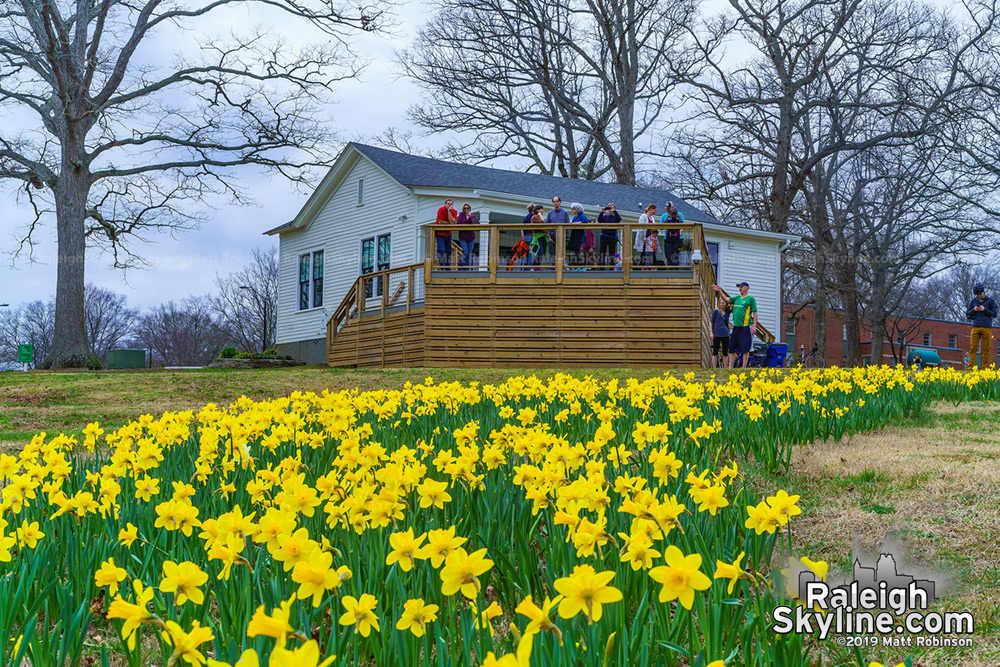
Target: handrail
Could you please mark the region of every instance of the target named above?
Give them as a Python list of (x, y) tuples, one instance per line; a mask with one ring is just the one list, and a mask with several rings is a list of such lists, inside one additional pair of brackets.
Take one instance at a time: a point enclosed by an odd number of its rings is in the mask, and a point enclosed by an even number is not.
[[(490, 283), (494, 282), (498, 269), (507, 268), (500, 266), (499, 247), (497, 241), (500, 232), (509, 231), (521, 232), (538, 230), (555, 231), (554, 251), (546, 254), (554, 263), (532, 265), (535, 267), (555, 271), (557, 283), (562, 283), (563, 272), (573, 265), (567, 262), (566, 251), (567, 232), (589, 230), (597, 231), (613, 229), (617, 232), (621, 262), (620, 271), (624, 281), (629, 282), (634, 234), (637, 230), (654, 229), (658, 231), (678, 230), (682, 232), (681, 238), (692, 240), (691, 251), (694, 247), (694, 236), (701, 225), (697, 223), (663, 223), (655, 221), (648, 223), (629, 222), (615, 223), (608, 222), (532, 224), (518, 223), (424, 224), (426, 244), (425, 251), (425, 281), (430, 283), (432, 271), (437, 267), (436, 232), (487, 232), (489, 236), (489, 250), (486, 263), (473, 268), (490, 273)], [(668, 272), (679, 269), (691, 269), (691, 264), (678, 265), (654, 264), (642, 268)], [(598, 264), (596, 268), (615, 269), (614, 264)], [(451, 264), (453, 269), (457, 261), (453, 251)]]
[(346, 322), (356, 317), (360, 318), (362, 312), (361, 301), (368, 298), (362, 296), (365, 282), (383, 278), (385, 282), (380, 300), (380, 306), (383, 316), (386, 308), (392, 306), (398, 298), (398, 294), (389, 303), (388, 279), (390, 275), (403, 273), (407, 273), (406, 288), (406, 294), (405, 307), (408, 311), (413, 301), (414, 283), (413, 276), (415, 271), (423, 267), (422, 262), (360, 275), (355, 281), (327, 323), (327, 334), (328, 340), (333, 340), (340, 329), (341, 322)]

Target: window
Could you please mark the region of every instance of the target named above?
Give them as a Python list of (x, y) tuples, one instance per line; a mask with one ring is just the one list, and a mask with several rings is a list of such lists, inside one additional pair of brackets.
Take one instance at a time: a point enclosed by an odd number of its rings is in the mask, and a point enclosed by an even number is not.
[(786, 320), (785, 333), (790, 335), (794, 335), (795, 331), (795, 317), (787, 317)]
[(310, 262), (310, 254), (305, 254), (300, 256), (299, 277), (299, 310), (304, 310), (309, 308)]
[(364, 202), (364, 178), (358, 180), (357, 193), (357, 205), (362, 206)]
[[(375, 237), (362, 240), (361, 261), (361, 275), (370, 273), (384, 271), (390, 268), (391, 249), (389, 233)], [(382, 296), (383, 284), (382, 276), (365, 283), (365, 297)]]
[[(375, 242), (374, 238), (371, 238), (362, 240), (361, 259), (361, 275), (374, 272), (374, 252)], [(370, 298), (373, 294), (372, 282), (365, 282), (365, 296)]]
[(706, 246), (708, 251), (710, 262), (712, 265), (717, 282), (720, 280), (719, 275), (719, 243), (715, 242), (706, 242)]
[(905, 344), (905, 334), (901, 331), (898, 335), (898, 342), (901, 346)]
[(323, 284), (324, 262), (324, 250), (313, 252), (313, 307), (317, 308), (323, 306)]
[(928, 332), (923, 334), (923, 345), (927, 346), (931, 346), (931, 333)]
[(957, 336), (955, 335), (949, 335), (948, 340), (948, 344), (949, 348), (956, 349), (957, 349)]
[(324, 251), (321, 250), (300, 255), (299, 270), (299, 289), (298, 306), (299, 310), (322, 307), (323, 299)]

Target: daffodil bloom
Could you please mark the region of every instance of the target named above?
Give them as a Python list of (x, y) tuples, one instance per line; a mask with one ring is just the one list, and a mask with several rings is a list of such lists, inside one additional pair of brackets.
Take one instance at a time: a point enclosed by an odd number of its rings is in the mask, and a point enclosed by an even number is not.
[(209, 658), (207, 661), (207, 667), (259, 667), (260, 663), (258, 653), (253, 649), (248, 649), (243, 652), (238, 660), (230, 666), (230, 664)]
[(131, 547), (138, 537), (137, 527), (130, 523), (128, 523), (126, 527), (121, 529), (120, 530), (117, 538), (120, 543), (127, 548)]
[(123, 581), (127, 575), (126, 571), (115, 564), (113, 558), (109, 558), (107, 561), (103, 562), (100, 568), (95, 574), (95, 584), (99, 587), (107, 587), (110, 595), (115, 595), (119, 589), (119, 582)]
[(425, 535), (414, 537), (413, 530), (409, 529), (404, 532), (398, 532), (391, 534), (389, 539), (392, 550), (388, 555), (386, 559), (386, 565), (391, 565), (398, 562), (401, 569), (405, 572), (409, 571), (413, 568), (415, 556), (420, 552), (421, 544), (425, 540)]
[(204, 593), (198, 588), (208, 581), (208, 574), (204, 572), (194, 563), (186, 561), (179, 564), (168, 560), (163, 563), (163, 578), (160, 584), (160, 591), (166, 593), (175, 593), (175, 603), (179, 606), (189, 600), (198, 606), (204, 602)]
[(558, 612), (562, 618), (568, 619), (582, 612), (586, 614), (590, 623), (599, 621), (603, 613), (603, 605), (623, 600), (623, 596), (620, 590), (610, 585), (615, 576), (614, 571), (605, 571), (598, 573), (590, 565), (577, 565), (570, 576), (557, 579), (554, 583), (554, 587), (564, 598), (559, 605)]
[(400, 630), (405, 630), (409, 629), (415, 636), (420, 637), (424, 636), (427, 624), (436, 620), (439, 609), (439, 605), (429, 604), (425, 604), (422, 598), (407, 600), (404, 604), (402, 614), (395, 627)]
[(546, 596), (541, 609), (536, 605), (530, 594), (515, 607), (515, 612), (528, 618), (530, 622), (525, 629), (525, 634), (533, 634), (543, 630), (549, 630), (555, 632), (559, 640), (560, 645), (562, 645), (562, 633), (555, 625), (551, 617), (552, 610), (562, 601), (563, 596), (559, 595), (551, 599)]
[(184, 632), (180, 625), (174, 621), (168, 620), (165, 624), (165, 630), (161, 633), (165, 641), (174, 648), (168, 663), (173, 665), (179, 658), (192, 665), (205, 664), (205, 658), (198, 648), (202, 643), (213, 640), (214, 636), (211, 629), (207, 627), (201, 627), (198, 621), (194, 619), (190, 632)]
[(442, 584), (442, 594), (450, 596), (460, 592), (469, 599), (475, 599), (479, 592), (481, 586), (478, 578), (490, 570), (493, 566), (493, 561), (485, 558), (487, 550), (481, 549), (469, 555), (464, 549), (459, 548), (447, 556), (444, 566), (440, 573)]
[(470, 605), (473, 613), (474, 621), (474, 628), (479, 631), (484, 624), (489, 630), (491, 638), (494, 636), (494, 629), (491, 620), (502, 615), (502, 610), (498, 604), (494, 601), (484, 610), (480, 613), (474, 601)]
[(530, 667), (530, 658), (534, 637), (534, 633), (525, 632), (519, 642), (515, 654), (510, 654), (497, 658), (492, 651), (488, 652), (486, 657), (482, 663), (482, 667)]
[(279, 607), (275, 608), (270, 615), (266, 614), (264, 605), (258, 607), (247, 626), (247, 636), (251, 638), (258, 636), (265, 636), (274, 638), (279, 640), (279, 645), (283, 643), (285, 637), (294, 632), (294, 628), (290, 624), (289, 620), (291, 612), (291, 606), (294, 601), (294, 597), (282, 602)]
[(767, 498), (767, 503), (778, 516), (782, 525), (787, 524), (790, 519), (795, 516), (801, 514), (801, 510), (797, 505), (800, 496), (787, 494), (784, 490), (779, 490), (776, 494)]
[(451, 501), (452, 497), (447, 491), (448, 486), (447, 482), (427, 478), (416, 488), (420, 497), (420, 508), (426, 508), (435, 507), (439, 509), (443, 509), (445, 504)]
[(352, 596), (346, 596), (341, 600), (345, 611), (338, 620), (340, 624), (346, 626), (354, 626), (355, 631), (360, 633), (363, 637), (368, 637), (372, 628), (380, 632), (379, 620), (375, 612), (378, 601), (373, 595), (365, 593), (358, 600)]
[(153, 618), (148, 608), (149, 604), (152, 600), (154, 593), (153, 589), (144, 587), (140, 580), (134, 579), (133, 584), (135, 603), (126, 602), (121, 596), (117, 596), (111, 603), (108, 609), (107, 618), (124, 620), (121, 632), (122, 637), (126, 639), (129, 649), (134, 651), (136, 632), (137, 628), (143, 623), (149, 622)]
[(315, 608), (319, 606), (326, 592), (339, 586), (341, 581), (337, 571), (332, 569), (333, 555), (320, 549), (314, 549), (309, 555), (308, 560), (297, 563), (292, 572), (292, 580), (299, 584), (298, 597), (301, 601), (312, 596), (312, 606)]
[(741, 551), (737, 558), (730, 564), (717, 560), (714, 579), (724, 578), (729, 579), (729, 583), (727, 587), (727, 594), (732, 596), (735, 585), (740, 578), (748, 578), (749, 576), (747, 572), (740, 568), (740, 564), (746, 553)]
[(319, 544), (310, 538), (307, 528), (300, 528), (291, 534), (279, 535), (277, 539), (277, 548), (272, 551), (274, 559), (283, 563), (283, 567), (286, 572), (292, 569), (296, 564), (307, 560), (310, 553), (315, 549), (319, 549)]
[(695, 591), (701, 591), (710, 588), (711, 581), (700, 569), (702, 558), (701, 554), (693, 554), (685, 556), (677, 546), (669, 545), (666, 550), (664, 555), (667, 565), (654, 568), (649, 571), (649, 576), (658, 583), (663, 584), (659, 596), (659, 602), (668, 602), (677, 599), (686, 609), (690, 610), (693, 604)]
[(331, 656), (320, 662), (320, 651), (318, 641), (310, 640), (295, 649), (288, 649), (282, 646), (276, 646), (270, 657), (269, 667), (327, 667), (335, 660), (335, 656)]
[(630, 539), (627, 546), (624, 550), (620, 557), (620, 561), (629, 563), (633, 571), (636, 571), (643, 568), (648, 569), (652, 567), (653, 559), (660, 557), (661, 553), (652, 547), (652, 542), (644, 535)]
[(45, 535), (40, 529), (39, 523), (36, 521), (30, 523), (25, 519), (16, 531), (17, 540), (20, 546), (30, 549), (34, 549), (38, 543)]

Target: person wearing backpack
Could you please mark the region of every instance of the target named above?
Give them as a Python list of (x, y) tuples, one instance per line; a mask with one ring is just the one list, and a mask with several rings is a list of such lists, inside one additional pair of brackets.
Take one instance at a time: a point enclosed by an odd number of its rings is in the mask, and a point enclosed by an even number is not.
[(997, 307), (992, 297), (987, 297), (982, 283), (976, 283), (973, 287), (974, 296), (970, 302), (966, 314), (967, 318), (972, 322), (972, 327), (970, 341), (970, 352), (968, 358), (968, 364), (975, 365), (976, 354), (981, 345), (981, 358), (980, 367), (990, 366), (991, 343), (992, 333), (991, 329), (992, 321), (997, 315)]

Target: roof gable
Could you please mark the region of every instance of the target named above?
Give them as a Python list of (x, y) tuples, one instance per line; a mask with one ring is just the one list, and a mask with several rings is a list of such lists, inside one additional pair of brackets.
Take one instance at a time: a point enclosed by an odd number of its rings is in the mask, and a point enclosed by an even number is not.
[(713, 217), (683, 200), (668, 190), (654, 189), (468, 165), (412, 155), (352, 142), (352, 146), (403, 185), (411, 187), (432, 187), (489, 191), (523, 196), (529, 199), (550, 198), (558, 194), (566, 207), (575, 201), (589, 207), (599, 208), (611, 201), (622, 211), (642, 212), (648, 204), (656, 204), (660, 213), (664, 212), (666, 201), (672, 201), (688, 222), (710, 222), (720, 224)]

